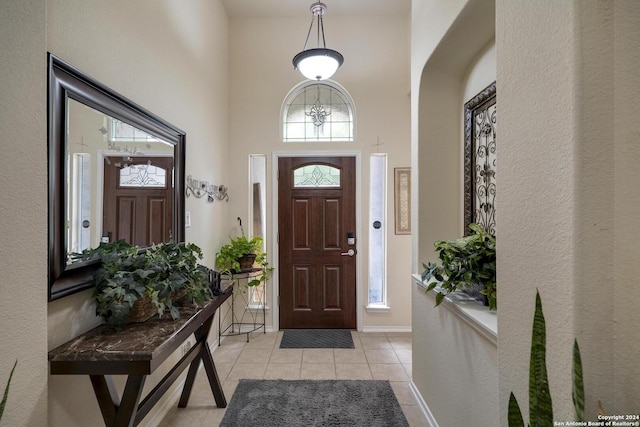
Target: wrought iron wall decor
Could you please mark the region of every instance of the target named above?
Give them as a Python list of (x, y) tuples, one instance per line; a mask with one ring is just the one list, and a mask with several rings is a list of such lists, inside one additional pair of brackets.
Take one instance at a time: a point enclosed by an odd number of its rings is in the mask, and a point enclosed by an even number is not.
[(221, 201), (224, 200), (228, 201), (229, 197), (227, 187), (223, 185), (215, 185), (211, 184), (207, 181), (195, 180), (190, 174), (186, 179), (186, 197), (190, 197), (192, 195), (198, 198), (206, 197), (209, 203), (213, 203), (216, 199)]
[(465, 124), (464, 157), (464, 209), (465, 235), (469, 232), (469, 224), (473, 222), (480, 224), (490, 233), (495, 235), (496, 217), (496, 208), (495, 204), (496, 190), (496, 82), (494, 82), (466, 103), (464, 116)]

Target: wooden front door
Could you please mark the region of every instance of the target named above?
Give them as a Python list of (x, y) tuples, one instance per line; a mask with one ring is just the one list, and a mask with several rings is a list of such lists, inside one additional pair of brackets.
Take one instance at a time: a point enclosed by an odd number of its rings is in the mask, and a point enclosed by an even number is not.
[(170, 241), (173, 237), (173, 157), (130, 157), (126, 161), (121, 157), (106, 157), (104, 163), (103, 227), (103, 235), (108, 234), (111, 241), (122, 239), (133, 245), (146, 247), (152, 244)]
[(356, 328), (356, 263), (355, 244), (349, 244), (348, 236), (355, 238), (355, 157), (297, 157), (279, 159), (278, 210), (280, 325), (281, 329), (294, 328)]

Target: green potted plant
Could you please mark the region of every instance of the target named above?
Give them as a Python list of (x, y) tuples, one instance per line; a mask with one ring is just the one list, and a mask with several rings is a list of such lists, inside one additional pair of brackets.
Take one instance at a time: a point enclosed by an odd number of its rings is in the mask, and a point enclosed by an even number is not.
[(140, 249), (121, 240), (111, 243), (103, 244), (82, 254), (86, 258), (100, 258), (101, 265), (94, 274), (95, 287), (93, 295), (97, 303), (96, 313), (100, 315), (112, 326), (119, 328), (131, 321), (137, 322), (146, 320), (156, 313), (161, 316), (168, 311), (174, 320), (179, 318), (179, 311), (176, 305), (177, 301), (185, 299), (200, 305), (212, 297), (205, 271), (196, 262), (203, 257), (201, 250), (196, 244), (171, 242), (154, 245), (146, 249)]
[[(532, 332), (530, 354), (529, 385), (529, 426), (551, 426), (554, 420), (552, 402), (548, 379), (546, 359), (546, 323), (542, 307), (541, 298), (537, 290)], [(580, 423), (585, 421), (585, 397), (582, 362), (577, 339), (574, 339), (572, 369), (572, 399), (577, 419)], [(515, 395), (511, 391), (508, 406), (508, 427), (525, 427), (523, 416)], [(598, 401), (600, 414), (605, 415), (600, 402)]]
[(262, 248), (263, 244), (263, 239), (257, 236), (250, 239), (243, 235), (235, 239), (230, 237), (230, 242), (222, 246), (216, 256), (216, 264), (221, 274), (232, 274), (241, 272), (248, 269), (254, 268), (254, 265), (258, 265), (262, 272), (260, 276), (248, 282), (246, 286), (256, 286), (266, 282), (270, 277), (273, 271), (273, 267), (270, 267), (267, 259), (267, 255)]
[(3, 415), (5, 406), (8, 398), (10, 384), (17, 364), (17, 360), (16, 360), (11, 371), (4, 391), (2, 400), (0, 403), (0, 419), (1, 421)]
[(447, 294), (457, 290), (472, 291), (478, 287), (481, 295), (486, 296), (486, 303), (492, 310), (497, 308), (496, 295), (496, 241), (494, 236), (489, 233), (480, 225), (474, 223), (470, 224), (471, 234), (458, 239), (435, 242), (435, 249), (439, 254), (441, 265), (431, 262), (423, 266), (422, 280), (428, 282), (427, 292), (439, 286), (436, 296), (436, 307), (442, 302)]

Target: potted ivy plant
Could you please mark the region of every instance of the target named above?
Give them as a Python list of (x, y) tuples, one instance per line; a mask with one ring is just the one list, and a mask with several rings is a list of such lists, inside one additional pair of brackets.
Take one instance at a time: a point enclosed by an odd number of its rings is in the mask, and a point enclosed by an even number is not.
[(427, 291), (433, 290), (437, 285), (439, 291), (436, 295), (436, 307), (441, 303), (446, 295), (457, 290), (461, 290), (472, 293), (475, 289), (479, 289), (479, 293), (486, 297), (485, 302), (491, 310), (496, 309), (497, 305), (496, 297), (497, 293), (496, 286), (496, 241), (494, 236), (489, 233), (480, 225), (473, 223), (469, 225), (472, 233), (459, 239), (437, 241), (434, 245), (440, 260), (440, 265), (433, 262), (423, 265), (424, 270), (422, 276), (423, 282), (428, 282)]
[(95, 286), (93, 296), (97, 303), (96, 312), (112, 326), (119, 328), (128, 323), (144, 321), (156, 314), (160, 316), (168, 312), (174, 320), (180, 317), (177, 302), (183, 299), (200, 305), (212, 297), (206, 273), (196, 262), (203, 257), (201, 250), (196, 244), (170, 242), (154, 245), (144, 250), (120, 240), (115, 242), (102, 244), (97, 248), (86, 251), (82, 254), (83, 258), (91, 259), (100, 258), (101, 264), (94, 274)]
[(257, 286), (267, 281), (270, 277), (274, 268), (269, 266), (266, 252), (262, 249), (263, 245), (263, 238), (256, 236), (250, 239), (243, 235), (235, 239), (230, 237), (230, 242), (222, 246), (216, 256), (216, 264), (221, 274), (233, 274), (256, 267), (262, 270), (262, 274), (255, 278), (247, 282), (247, 286)]

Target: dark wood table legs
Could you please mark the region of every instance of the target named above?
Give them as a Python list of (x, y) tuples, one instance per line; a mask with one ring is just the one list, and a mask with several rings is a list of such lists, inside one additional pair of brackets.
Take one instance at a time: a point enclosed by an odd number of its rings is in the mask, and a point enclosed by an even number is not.
[(187, 406), (191, 391), (199, 365), (199, 361), (202, 360), (208, 379), (210, 387), (215, 399), (217, 407), (224, 408), (227, 404), (213, 360), (207, 340), (213, 321), (213, 317), (211, 317), (194, 333), (196, 340), (196, 347), (201, 341), (204, 345), (198, 348), (198, 358), (191, 363), (180, 400), (178, 405), (181, 409)]
[(137, 426), (188, 365), (189, 369), (179, 403), (180, 408), (186, 407), (188, 402), (199, 366), (202, 360), (208, 378), (210, 387), (218, 407), (226, 407), (227, 403), (215, 367), (207, 339), (212, 325), (213, 317), (211, 315), (194, 333), (196, 343), (140, 403), (144, 385), (147, 375), (129, 375), (121, 399), (110, 375), (90, 375), (94, 391), (106, 426), (123, 427)]
[[(215, 296), (202, 306), (188, 305), (180, 307), (180, 318), (176, 320), (165, 318), (155, 318), (143, 323), (134, 323), (117, 330), (105, 325), (99, 326), (65, 343), (49, 352), (50, 375), (89, 375), (105, 426), (130, 427), (138, 425), (187, 368), (189, 368), (179, 401), (179, 407), (186, 408), (201, 361), (205, 370), (213, 396), (218, 407), (225, 408), (227, 404), (213, 360), (208, 341), (216, 311), (232, 294), (232, 288)], [(192, 336), (196, 339), (195, 343), (143, 399), (143, 388), (149, 375), (184, 346), (184, 342)], [(125, 375), (127, 379), (121, 399), (112, 379), (112, 375)]]

